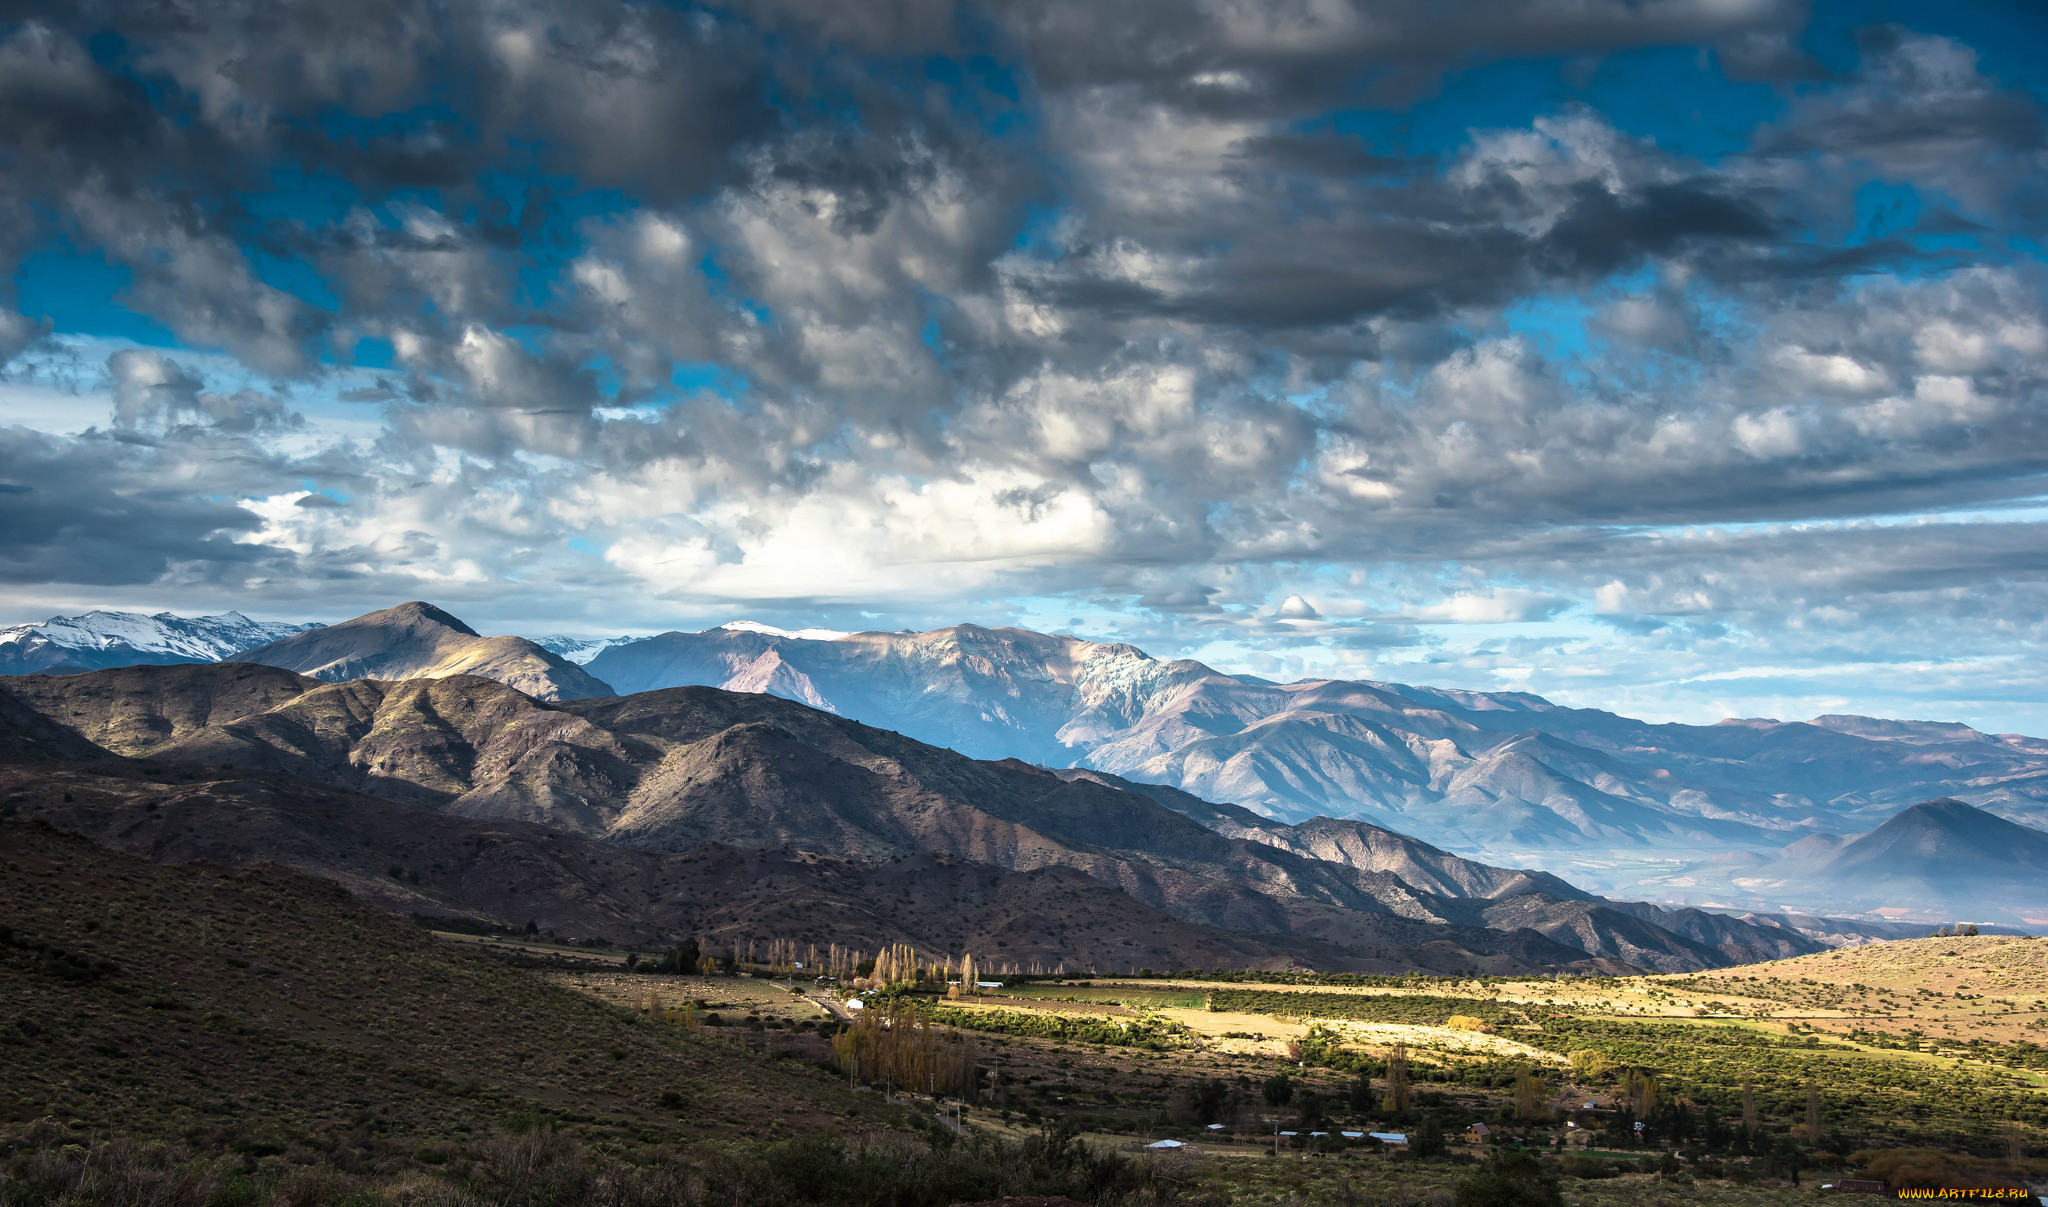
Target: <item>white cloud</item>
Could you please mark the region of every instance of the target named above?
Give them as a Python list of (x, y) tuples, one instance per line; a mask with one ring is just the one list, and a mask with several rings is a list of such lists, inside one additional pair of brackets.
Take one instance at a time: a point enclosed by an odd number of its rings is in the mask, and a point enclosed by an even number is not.
[(1476, 624), (1514, 623), (1548, 618), (1563, 606), (1564, 601), (1545, 593), (1513, 588), (1491, 588), (1482, 592), (1460, 592), (1432, 605), (1404, 607), (1402, 614), (1405, 618), (1426, 623)]

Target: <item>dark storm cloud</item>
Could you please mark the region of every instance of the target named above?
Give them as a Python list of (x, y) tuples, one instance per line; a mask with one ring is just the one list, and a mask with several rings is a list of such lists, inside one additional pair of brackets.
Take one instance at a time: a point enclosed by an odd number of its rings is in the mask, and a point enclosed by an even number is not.
[[(1414, 0), (1261, 4), (1147, 2), (1108, 6), (1056, 0), (1004, 7), (1002, 23), (1029, 51), (1038, 77), (1054, 89), (1134, 82), (1197, 107), (1227, 105), (1264, 113), (1313, 105), (1332, 90), (1380, 77), (1388, 92), (1426, 87), (1445, 69), (1500, 57), (1599, 53), (1633, 46), (1747, 41), (1793, 30), (1804, 20), (1805, 3), (1719, 4), (1681, 0), (1634, 4), (1607, 0), (1564, 7), (1489, 0), (1453, 5)], [(1250, 86), (1220, 87), (1213, 77), (1232, 72), (1244, 74)]]
[(196, 498), (182, 483), (166, 478), (154, 449), (102, 434), (80, 439), (54, 439), (16, 428), (0, 428), (0, 572), (11, 585), (57, 582), (104, 586), (137, 585), (186, 574), (230, 584), (254, 566), (279, 561), (276, 550), (235, 541), (258, 527), (256, 518), (230, 500)]

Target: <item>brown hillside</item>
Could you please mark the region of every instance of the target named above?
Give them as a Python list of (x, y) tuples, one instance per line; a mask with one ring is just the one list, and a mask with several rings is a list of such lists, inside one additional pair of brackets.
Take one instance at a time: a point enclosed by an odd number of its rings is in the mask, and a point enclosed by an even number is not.
[[(709, 946), (779, 938), (873, 949), (895, 941), (949, 954), (972, 950), (988, 962), (1104, 968), (1283, 966), (1293, 963), (1361, 971), (1516, 971), (1550, 966), (1542, 960), (1474, 953), (1451, 941), (1410, 949), (1394, 942), (1366, 948), (1340, 947), (1303, 936), (1254, 936), (1195, 925), (1150, 908), (1074, 869), (1054, 865), (1021, 873), (926, 853), (864, 860), (706, 844), (678, 853), (637, 850), (510, 820), (458, 818), (415, 806), (265, 775), (228, 779), (193, 767), (151, 761), (80, 766), (0, 767), (0, 807), (157, 862), (278, 863), (337, 881), (361, 899), (401, 913), (466, 918), (512, 928), (529, 921), (559, 934), (645, 944), (696, 936)], [(1428, 928), (1416, 928), (1424, 944), (1441, 937)]]
[[(723, 1042), (635, 1017), (431, 938), (422, 930), (354, 900), (335, 885), (272, 865), (232, 869), (155, 865), (17, 820), (0, 827), (0, 1117), (17, 1121), (49, 1117), (129, 1135), (194, 1136), (275, 1153), (299, 1144), (333, 1152), (376, 1136), (481, 1137), (512, 1111), (536, 1110), (627, 1141), (837, 1127), (866, 1108), (832, 1078), (760, 1059)], [(681, 1106), (661, 1104), (664, 1091), (680, 1095)]]

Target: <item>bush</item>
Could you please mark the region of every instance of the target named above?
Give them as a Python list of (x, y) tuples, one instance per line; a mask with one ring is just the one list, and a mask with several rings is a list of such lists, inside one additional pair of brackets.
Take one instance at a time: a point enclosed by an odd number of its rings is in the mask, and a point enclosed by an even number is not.
[(1615, 1177), (1617, 1172), (1613, 1162), (1604, 1159), (1581, 1154), (1568, 1154), (1559, 1159), (1559, 1169), (1564, 1175), (1583, 1179), (1601, 1179)]
[(1502, 1150), (1494, 1152), (1489, 1159), (1460, 1182), (1456, 1189), (1455, 1207), (1564, 1207), (1558, 1177), (1539, 1159), (1531, 1153)]

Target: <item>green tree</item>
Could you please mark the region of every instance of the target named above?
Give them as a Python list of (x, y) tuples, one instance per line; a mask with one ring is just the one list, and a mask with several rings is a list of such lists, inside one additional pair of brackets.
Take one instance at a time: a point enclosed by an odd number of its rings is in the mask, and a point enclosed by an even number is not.
[(1355, 1114), (1364, 1114), (1372, 1109), (1375, 1098), (1372, 1079), (1369, 1072), (1361, 1071), (1351, 1087), (1349, 1094), (1349, 1107)]
[(1409, 1104), (1410, 1086), (1405, 1045), (1396, 1043), (1390, 1050), (1387, 1060), (1387, 1087), (1385, 1099), (1385, 1106), (1388, 1112), (1397, 1115), (1405, 1113)]
[(1191, 1107), (1196, 1120), (1204, 1125), (1221, 1121), (1229, 1107), (1230, 1091), (1226, 1083), (1219, 1079), (1211, 1079), (1198, 1083), (1190, 1094)]
[(1283, 1106), (1292, 1100), (1294, 1093), (1294, 1082), (1286, 1073), (1280, 1073), (1266, 1080), (1263, 1085), (1262, 1091), (1265, 1102), (1270, 1106), (1275, 1107)]
[(1302, 1129), (1314, 1129), (1320, 1127), (1324, 1121), (1326, 1106), (1325, 1098), (1320, 1094), (1312, 1091), (1305, 1091), (1299, 1097), (1298, 1117), (1299, 1125)]
[(1547, 1087), (1533, 1069), (1524, 1066), (1516, 1070), (1514, 1086), (1513, 1115), (1517, 1120), (1535, 1120), (1547, 1116)]
[(1441, 1126), (1434, 1112), (1425, 1114), (1419, 1126), (1409, 1136), (1409, 1152), (1417, 1158), (1427, 1158), (1441, 1155), (1446, 1150), (1446, 1143)]

